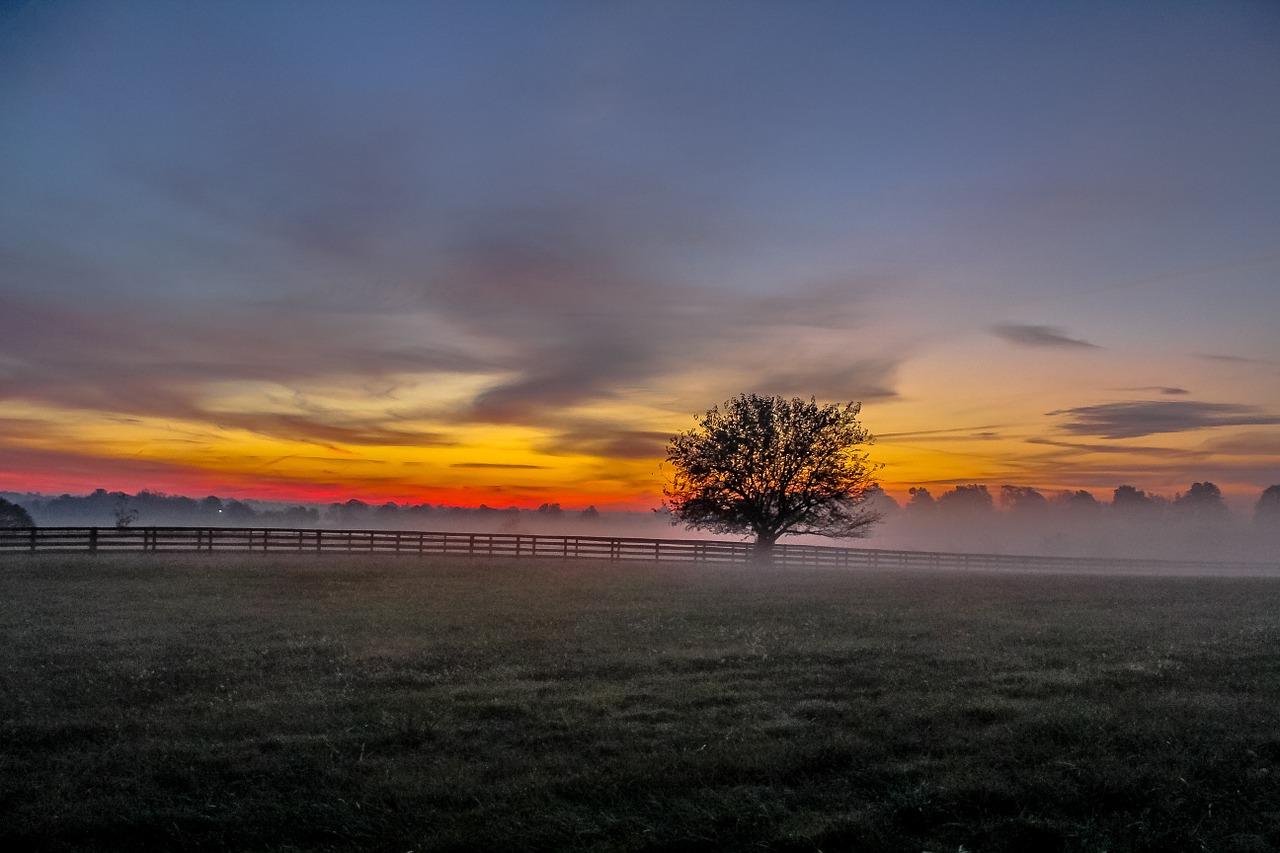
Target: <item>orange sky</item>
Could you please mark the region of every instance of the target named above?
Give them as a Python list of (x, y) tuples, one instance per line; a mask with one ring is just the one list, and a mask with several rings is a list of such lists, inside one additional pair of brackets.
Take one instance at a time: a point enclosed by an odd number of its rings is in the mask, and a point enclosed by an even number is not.
[(68, 16), (40, 3), (0, 9), (0, 490), (81, 493), (97, 489), (275, 499), (651, 509), (660, 502), (664, 440), (711, 406), (744, 391), (860, 402), (888, 491), (971, 482), (1091, 490), (1104, 499), (1121, 483), (1168, 495), (1209, 479), (1241, 506), (1280, 478), (1280, 157), (1280, 13), (1265, 4), (932, 7), (708, 3), (672, 10), (637, 4), (334, 6), (326, 17), (273, 3), (228, 14), (216, 4), (124, 4), (87, 6)]

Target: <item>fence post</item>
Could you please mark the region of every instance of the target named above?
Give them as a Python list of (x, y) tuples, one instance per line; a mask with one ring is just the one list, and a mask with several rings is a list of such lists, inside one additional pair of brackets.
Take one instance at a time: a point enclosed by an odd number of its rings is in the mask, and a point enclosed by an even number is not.
[(91, 527), (89, 533), (89, 548), (90, 552), (96, 552), (97, 550), (98, 527)]

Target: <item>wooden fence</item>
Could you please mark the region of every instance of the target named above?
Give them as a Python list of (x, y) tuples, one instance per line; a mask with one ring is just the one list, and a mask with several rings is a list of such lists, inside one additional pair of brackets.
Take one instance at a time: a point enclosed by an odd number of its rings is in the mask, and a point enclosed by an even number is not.
[[(446, 555), (491, 558), (542, 558), (626, 561), (746, 564), (755, 558), (750, 542), (615, 537), (365, 530), (199, 527), (43, 527), (0, 529), (0, 553), (147, 552), (287, 552)], [(1186, 561), (952, 553), (780, 544), (775, 547), (771, 563), (781, 567), (803, 567), (1147, 573), (1280, 575), (1280, 564), (1225, 561)]]

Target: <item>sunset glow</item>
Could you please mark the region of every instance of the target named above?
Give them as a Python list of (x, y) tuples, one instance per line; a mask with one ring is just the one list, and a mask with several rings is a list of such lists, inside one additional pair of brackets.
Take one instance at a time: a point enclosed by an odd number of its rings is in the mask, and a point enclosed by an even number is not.
[(1081, 4), (1050, 11), (1035, 4), (466, 4), (305, 6), (12, 3), (0, 15), (0, 492), (83, 493), (98, 488), (313, 502), (347, 501), (648, 510), (661, 502), (665, 440), (711, 406), (742, 391), (860, 402), (888, 492), (969, 482), (1094, 491), (1102, 499), (1121, 483), (1168, 495), (1209, 479), (1242, 508), (1280, 475), (1280, 12), (1268, 4)]

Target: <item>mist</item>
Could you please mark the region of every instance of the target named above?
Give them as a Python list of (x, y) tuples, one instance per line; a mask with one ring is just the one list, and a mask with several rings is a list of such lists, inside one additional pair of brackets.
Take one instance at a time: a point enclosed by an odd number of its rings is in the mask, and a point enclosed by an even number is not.
[(1033, 488), (1007, 485), (993, 491), (980, 484), (961, 485), (935, 496), (925, 488), (915, 489), (904, 505), (881, 493), (871, 499), (883, 519), (863, 542), (869, 547), (952, 552), (1020, 554), (1044, 556), (1242, 561), (1274, 561), (1280, 544), (1280, 487), (1268, 488), (1248, 515), (1231, 510), (1213, 483), (1195, 483), (1185, 492), (1169, 497), (1149, 494), (1133, 486), (1119, 486), (1105, 501), (1084, 490), (1043, 494)]
[[(867, 502), (882, 518), (863, 539), (833, 539), (816, 536), (790, 537), (782, 542), (898, 550), (1131, 559), (1274, 561), (1280, 550), (1280, 485), (1266, 489), (1248, 514), (1231, 510), (1214, 484), (1203, 481), (1169, 498), (1126, 485), (1116, 488), (1108, 500), (1100, 500), (1086, 490), (1045, 495), (1033, 488), (1007, 485), (994, 490), (979, 484), (961, 485), (934, 495), (926, 488), (913, 489), (905, 504), (876, 489)], [(598, 511), (594, 507), (564, 508), (552, 502), (536, 508), (383, 503), (374, 505), (356, 499), (319, 505), (216, 497), (194, 498), (144, 491), (134, 494), (98, 490), (82, 496), (4, 492), (0, 495), (26, 509), (38, 526), (189, 526), (359, 529), (658, 538), (734, 539), (674, 525), (662, 508), (646, 512)]]

